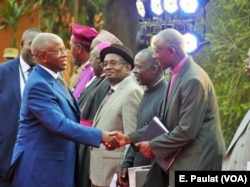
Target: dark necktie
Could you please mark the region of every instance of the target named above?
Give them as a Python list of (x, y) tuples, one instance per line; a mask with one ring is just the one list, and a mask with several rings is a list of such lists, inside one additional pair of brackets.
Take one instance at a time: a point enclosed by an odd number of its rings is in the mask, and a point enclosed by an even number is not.
[(59, 76), (58, 75), (57, 79), (60, 84), (64, 89), (68, 96), (71, 101), (73, 101), (72, 97), (66, 84), (64, 80), (64, 79)]
[(111, 95), (114, 91), (113, 87), (112, 89), (111, 87), (104, 99), (103, 104), (105, 104)]
[(31, 67), (27, 70), (28, 74), (28, 75), (32, 72), (33, 68), (34, 67)]

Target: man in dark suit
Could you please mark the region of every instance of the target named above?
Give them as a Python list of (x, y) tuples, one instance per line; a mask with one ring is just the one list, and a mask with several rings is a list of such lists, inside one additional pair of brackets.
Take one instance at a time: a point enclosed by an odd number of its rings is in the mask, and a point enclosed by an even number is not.
[[(100, 65), (100, 51), (104, 48), (109, 46), (112, 44), (109, 42), (102, 42), (98, 44), (97, 45), (97, 46), (93, 48), (90, 52), (90, 58), (89, 60), (95, 76), (90, 80), (83, 91), (78, 99), (78, 103), (81, 109), (82, 109), (83, 106), (88, 99), (91, 94), (99, 85), (105, 78), (105, 73), (104, 75), (103, 69)], [(84, 111), (83, 112), (84, 114)]]
[(34, 39), (31, 46), (32, 53), (36, 60), (37, 64), (35, 68), (30, 75), (25, 88), (21, 105), (20, 114), (19, 126), (17, 138), (13, 153), (11, 164), (18, 162), (15, 170), (12, 184), (15, 187), (29, 187), (41, 186), (45, 187), (49, 186), (72, 187), (77, 186), (74, 180), (77, 175), (75, 172), (75, 166), (77, 163), (77, 143), (87, 144), (95, 147), (99, 147), (101, 143), (116, 143), (115, 137), (109, 136), (108, 132), (79, 125), (80, 115), (80, 111), (77, 102), (60, 76), (59, 72), (66, 69), (67, 63), (67, 51), (61, 38), (55, 34), (47, 33), (40, 33)]
[(28, 77), (29, 72), (28, 70), (35, 65), (31, 52), (30, 46), (33, 38), (42, 31), (34, 27), (29, 29), (25, 30), (22, 36), (22, 40), (20, 42), (21, 52), (20, 56), (12, 60), (0, 64), (0, 101), (1, 105), (0, 110), (0, 186), (4, 187), (9, 185), (1, 183), (1, 180), (3, 176), (10, 164), (12, 153), (13, 148), (15, 143), (18, 127), (18, 123), (19, 113), (22, 95), (25, 84)]
[[(197, 64), (193, 60), (187, 53), (185, 46), (186, 44), (182, 34), (174, 29), (166, 29), (161, 31), (155, 36), (153, 45), (155, 50), (154, 57), (161, 65), (163, 69), (170, 68), (173, 73), (166, 96), (167, 97), (163, 111), (162, 122), (169, 131), (169, 133), (165, 133), (149, 141), (142, 142), (135, 144), (140, 148), (140, 152), (148, 158), (161, 159), (165, 159), (172, 153), (181, 148), (181, 151), (168, 171), (161, 169), (156, 161), (152, 166), (145, 182), (144, 187), (150, 187), (155, 186), (160, 187), (164, 187), (168, 186), (175, 187), (175, 170), (220, 170), (223, 156), (225, 152), (225, 144), (220, 124), (219, 113), (215, 91), (212, 83), (206, 72)], [(117, 132), (117, 137), (120, 138), (120, 145), (133, 142), (137, 142), (140, 136), (143, 132), (143, 128), (133, 133), (124, 136)], [(162, 173), (159, 175), (153, 175), (158, 172)]]
[[(137, 119), (137, 130), (147, 125), (151, 120), (155, 116), (159, 117), (162, 112), (162, 106), (164, 103), (164, 97), (166, 92), (167, 86), (165, 78), (163, 74), (163, 71), (159, 63), (154, 60), (153, 57), (154, 50), (152, 48), (148, 48), (140, 51), (136, 54), (134, 62), (135, 66), (133, 70), (135, 77), (137, 81), (140, 85), (147, 86), (145, 91), (138, 110)], [(132, 167), (141, 166), (146, 166), (152, 164), (153, 159), (149, 159), (140, 154), (138, 151), (136, 151), (130, 146), (126, 154), (119, 172), (119, 180), (118, 182), (121, 186), (125, 185), (129, 185), (128, 176), (128, 168)]]

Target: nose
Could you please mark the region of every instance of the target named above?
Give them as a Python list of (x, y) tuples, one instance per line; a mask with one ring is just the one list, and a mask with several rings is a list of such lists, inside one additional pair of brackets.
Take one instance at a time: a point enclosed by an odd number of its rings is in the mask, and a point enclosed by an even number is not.
[(133, 73), (136, 74), (137, 74), (137, 68), (135, 66), (132, 70)]

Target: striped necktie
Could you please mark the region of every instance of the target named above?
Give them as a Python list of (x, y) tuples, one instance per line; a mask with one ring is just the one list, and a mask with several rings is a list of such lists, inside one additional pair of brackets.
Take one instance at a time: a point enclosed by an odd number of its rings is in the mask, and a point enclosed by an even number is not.
[(71, 101), (73, 101), (72, 97), (70, 93), (69, 89), (66, 84), (63, 78), (59, 76), (58, 75), (57, 79), (60, 84), (64, 89), (68, 96)]

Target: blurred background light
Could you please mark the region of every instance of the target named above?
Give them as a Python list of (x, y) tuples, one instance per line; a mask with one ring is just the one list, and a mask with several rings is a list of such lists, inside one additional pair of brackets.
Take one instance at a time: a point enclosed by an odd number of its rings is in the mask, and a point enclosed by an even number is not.
[(198, 8), (199, 5), (198, 0), (180, 0), (179, 4), (182, 11), (185, 13), (191, 14), (196, 12)]
[(161, 4), (161, 0), (151, 0), (151, 4), (150, 2), (152, 13), (157, 16), (158, 16), (162, 15), (163, 11), (162, 5)]
[(136, 2), (136, 6), (138, 14), (139, 14), (140, 18), (145, 18), (146, 12), (145, 7), (142, 1), (143, 0), (137, 0)]
[(139, 17), (140, 24), (140, 28), (137, 34), (136, 41), (136, 47), (137, 51), (152, 45), (152, 40), (155, 35), (162, 30), (170, 28), (174, 28), (184, 35), (186, 42), (186, 51), (191, 55), (195, 53), (204, 45), (210, 44), (205, 38), (206, 34), (206, 28), (205, 24), (206, 14), (205, 5), (211, 0), (136, 0), (136, 5)]
[(198, 49), (199, 43), (199, 36), (197, 34), (189, 32), (185, 32), (187, 33), (183, 34), (186, 42), (186, 47), (185, 45), (187, 53), (189, 53), (189, 54), (194, 52)]
[(178, 7), (177, 0), (163, 0), (163, 5), (164, 9), (167, 13), (171, 14), (175, 13), (178, 9)]

